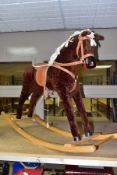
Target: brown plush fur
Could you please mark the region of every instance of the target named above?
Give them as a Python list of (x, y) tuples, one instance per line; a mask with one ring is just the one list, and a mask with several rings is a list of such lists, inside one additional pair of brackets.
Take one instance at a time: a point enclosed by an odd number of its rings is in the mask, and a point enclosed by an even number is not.
[[(80, 91), (80, 87), (78, 79), (77, 80), (77, 85), (74, 91), (71, 94), (70, 91), (74, 85), (74, 81), (72, 77), (66, 73), (56, 68), (52, 67), (51, 66), (48, 70), (47, 77), (47, 82), (46, 84), (47, 88), (56, 91), (61, 99), (63, 103), (68, 119), (70, 126), (71, 132), (74, 138), (75, 137), (80, 136), (80, 131), (73, 113), (71, 103), (70, 105), (70, 100), (71, 96), (73, 98), (75, 102), (81, 117), (85, 133), (86, 132), (91, 132), (89, 124), (85, 110), (84, 105), (82, 101), (82, 97)], [(30, 102), (29, 113), (27, 114), (31, 117), (33, 114), (34, 108), (38, 99), (42, 96), (43, 92), (43, 87), (40, 86), (36, 83), (35, 78), (35, 73), (36, 71), (34, 67), (32, 67), (25, 70), (23, 76), (23, 85), (19, 101), (19, 105), (17, 111), (17, 118), (21, 118), (22, 114), (22, 108), (25, 101), (28, 97), (32, 94)], [(74, 36), (76, 37), (73, 37), (73, 42), (69, 43), (68, 47), (63, 47), (63, 48), (57, 58), (56, 61), (62, 63), (67, 63), (76, 61), (77, 57), (76, 53), (76, 49), (78, 42), (78, 36)], [(84, 41), (83, 42), (84, 52), (85, 54), (90, 52), (94, 54), (94, 48), (90, 46), (90, 42), (86, 40)], [(78, 66), (69, 66), (71, 67), (66, 67), (64, 68), (68, 69), (76, 75), (76, 69), (78, 69)], [(98, 43), (98, 41), (103, 39), (102, 35), (96, 34), (95, 35), (95, 39)], [(89, 32), (87, 31), (82, 33), (82, 36), (86, 36)], [(79, 58), (80, 56), (81, 52), (79, 50)]]

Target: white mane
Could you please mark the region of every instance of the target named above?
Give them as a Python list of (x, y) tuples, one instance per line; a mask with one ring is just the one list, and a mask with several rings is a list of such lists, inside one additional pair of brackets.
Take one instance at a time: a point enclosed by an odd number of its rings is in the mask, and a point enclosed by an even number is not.
[(61, 49), (64, 47), (68, 47), (69, 42), (72, 42), (71, 38), (77, 35), (79, 35), (83, 33), (85, 31), (89, 31), (92, 33), (90, 35), (88, 35), (91, 41), (91, 46), (96, 45), (96, 44), (93, 38), (94, 38), (94, 33), (92, 32), (91, 31), (90, 29), (85, 29), (87, 30), (76, 31), (71, 35), (70, 36), (66, 41), (59, 46), (51, 56), (49, 61), (48, 64), (50, 66), (53, 64), (57, 57), (60, 53)]

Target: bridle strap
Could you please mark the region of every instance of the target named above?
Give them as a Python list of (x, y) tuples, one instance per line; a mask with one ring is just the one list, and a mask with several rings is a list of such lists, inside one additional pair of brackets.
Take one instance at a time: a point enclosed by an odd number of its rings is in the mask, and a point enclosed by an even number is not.
[(92, 53), (84, 54), (83, 45), (83, 41), (89, 39), (87, 40), (91, 39), (87, 36), (81, 37), (83, 36), (80, 36), (78, 37), (79, 41), (76, 48), (76, 54), (78, 57), (80, 48), (81, 50), (81, 55), (80, 60), (83, 64), (85, 58), (89, 56), (94, 56), (94, 54)]
[[(57, 65), (65, 67), (74, 66), (81, 64), (85, 63), (84, 62), (83, 60), (78, 60), (80, 61), (76, 61), (68, 63), (64, 63), (54, 62), (55, 63), (51, 66), (58, 64)], [(94, 56), (94, 54), (88, 53), (90, 54), (85, 54), (85, 58), (90, 56)]]

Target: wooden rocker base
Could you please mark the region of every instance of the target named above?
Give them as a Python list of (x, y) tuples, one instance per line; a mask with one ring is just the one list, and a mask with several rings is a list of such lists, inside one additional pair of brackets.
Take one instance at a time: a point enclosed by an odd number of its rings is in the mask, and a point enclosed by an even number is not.
[[(25, 138), (32, 142), (34, 144), (41, 146), (43, 146), (50, 149), (63, 152), (76, 153), (90, 153), (95, 151), (101, 144), (106, 142), (112, 139), (117, 139), (117, 133), (111, 134), (104, 134), (106, 135), (100, 134), (96, 134), (87, 138), (84, 139), (78, 142), (75, 142), (68, 144), (63, 145), (59, 144), (51, 143), (43, 140), (31, 135), (25, 131), (20, 127), (18, 126), (17, 122), (18, 121), (14, 119), (14, 116), (7, 114), (6, 115), (3, 111), (2, 114), (2, 115), (11, 126), (13, 128), (21, 135)], [(95, 139), (95, 142), (93, 144), (89, 144), (85, 145), (84, 144)], [(22, 118), (21, 120), (23, 120)]]

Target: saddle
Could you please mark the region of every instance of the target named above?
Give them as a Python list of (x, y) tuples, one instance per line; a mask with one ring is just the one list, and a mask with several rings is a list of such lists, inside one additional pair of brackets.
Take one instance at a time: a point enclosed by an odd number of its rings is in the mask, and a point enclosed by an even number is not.
[[(45, 87), (46, 87), (46, 81), (47, 81), (47, 72), (49, 67), (50, 67), (47, 63), (42, 63), (42, 64), (41, 63), (35, 66), (35, 69), (36, 69), (36, 75), (35, 75), (35, 79), (37, 84), (40, 86), (44, 87), (45, 90)], [(52, 66), (55, 67), (65, 72), (65, 73), (69, 74), (74, 79), (74, 84), (71, 90), (69, 91), (71, 92), (74, 91), (74, 89), (76, 88), (76, 85), (77, 85), (77, 81), (74, 74), (70, 71), (69, 70), (62, 67), (64, 64), (62, 64), (60, 63), (60, 65), (59, 65), (59, 63), (54, 64)], [(62, 66), (59, 66), (62, 65)], [(69, 63), (68, 64), (69, 64)]]
[(38, 64), (38, 67), (35, 67), (36, 71), (35, 79), (38, 85), (44, 87), (45, 87), (46, 83), (47, 75), (47, 73), (49, 66), (45, 64)]

